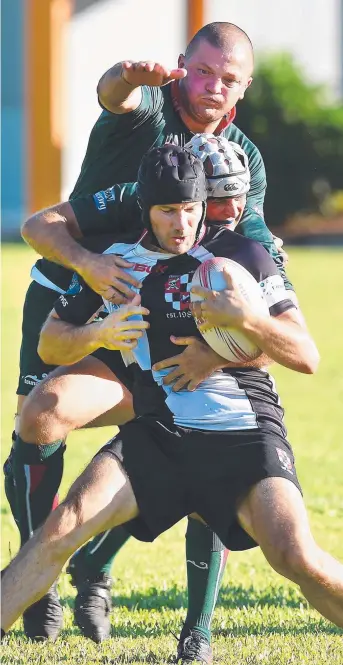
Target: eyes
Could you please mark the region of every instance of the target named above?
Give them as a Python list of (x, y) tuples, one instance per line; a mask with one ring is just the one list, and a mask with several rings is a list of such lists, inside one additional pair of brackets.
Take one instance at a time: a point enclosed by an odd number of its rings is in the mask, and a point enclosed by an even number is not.
[[(174, 208), (166, 206), (161, 206), (160, 210), (165, 214), (168, 214), (172, 215), (174, 213), (179, 212)], [(183, 211), (188, 213), (189, 214), (193, 214), (197, 213), (197, 207), (193, 206), (188, 206), (184, 208), (183, 207)]]
[[(229, 88), (231, 88), (240, 85), (240, 81), (235, 80), (237, 79), (227, 78), (223, 78), (222, 81), (225, 86)], [(209, 70), (200, 67), (198, 68), (197, 69), (197, 73), (202, 77), (207, 77), (213, 75), (213, 74), (214, 73)]]

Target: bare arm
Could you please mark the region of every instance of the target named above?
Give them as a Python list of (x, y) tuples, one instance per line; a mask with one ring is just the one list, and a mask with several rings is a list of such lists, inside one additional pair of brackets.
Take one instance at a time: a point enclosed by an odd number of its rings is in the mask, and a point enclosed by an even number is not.
[(56, 205), (38, 212), (25, 221), (22, 226), (21, 233), (25, 241), (40, 255), (50, 260), (61, 264), (70, 269), (77, 270), (87, 263), (91, 253), (80, 245), (75, 239), (81, 238), (82, 234), (73, 210), (71, 205), (67, 200)]
[(158, 86), (164, 85), (172, 80), (186, 76), (186, 69), (175, 69), (171, 70), (158, 63), (149, 61), (131, 62), (133, 61), (124, 61), (116, 64), (103, 75), (98, 84), (97, 90), (100, 103), (106, 109), (115, 114), (124, 114), (136, 110), (141, 102), (142, 96), (141, 85)]
[(139, 296), (135, 296), (134, 303), (123, 307), (119, 310), (109, 315), (101, 321), (78, 326), (74, 324), (63, 321), (53, 309), (42, 329), (37, 352), (45, 363), (56, 365), (72, 365), (101, 347), (111, 350), (131, 350), (136, 346), (138, 338), (142, 336), (144, 330), (149, 327), (148, 322), (141, 320), (126, 320), (133, 315), (146, 315), (150, 311), (137, 305), (140, 300)]
[(62, 202), (50, 208), (40, 211), (28, 219), (22, 226), (22, 237), (38, 253), (50, 260), (60, 264), (78, 273), (94, 291), (109, 300), (118, 304), (125, 303), (135, 295), (128, 285), (139, 287), (139, 282), (126, 272), (122, 268), (130, 268), (131, 264), (121, 258), (114, 255), (102, 255), (91, 252), (78, 243), (75, 239), (82, 236), (73, 208), (69, 202)]
[(296, 309), (291, 309), (275, 317), (266, 317), (255, 314), (246, 303), (228, 272), (224, 272), (228, 287), (221, 292), (211, 291), (196, 286), (193, 292), (205, 299), (201, 302), (192, 303), (192, 312), (196, 317), (205, 319), (209, 324), (224, 327), (235, 327), (241, 330), (266, 354), (273, 360), (286, 367), (302, 373), (313, 373), (317, 368), (319, 360), (319, 355), (316, 347), (304, 324), (301, 316)]

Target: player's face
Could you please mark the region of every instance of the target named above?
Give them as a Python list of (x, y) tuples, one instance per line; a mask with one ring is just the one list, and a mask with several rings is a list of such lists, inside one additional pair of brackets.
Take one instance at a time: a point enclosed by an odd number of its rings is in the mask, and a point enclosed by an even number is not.
[(238, 100), (243, 99), (245, 91), (251, 82), (252, 61), (250, 52), (244, 44), (237, 43), (229, 53), (224, 54), (222, 50), (213, 46), (208, 41), (201, 39), (189, 57), (180, 56), (178, 65), (187, 68), (187, 76), (180, 83), (181, 99), (186, 111), (191, 118), (205, 125), (219, 120), (234, 107)]
[(243, 214), (246, 202), (246, 194), (238, 197), (210, 198), (207, 199), (207, 205), (206, 222), (221, 222), (227, 224), (230, 229), (233, 230), (239, 222)]
[(169, 253), (176, 254), (182, 254), (187, 252), (194, 244), (198, 226), (202, 216), (202, 202), (195, 203), (185, 203), (179, 204), (157, 205), (153, 206), (150, 210), (150, 220), (152, 228), (161, 248)]

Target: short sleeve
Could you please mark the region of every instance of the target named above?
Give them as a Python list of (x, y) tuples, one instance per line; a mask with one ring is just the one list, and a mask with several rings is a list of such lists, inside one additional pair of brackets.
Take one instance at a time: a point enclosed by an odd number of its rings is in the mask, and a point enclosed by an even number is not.
[(112, 234), (125, 232), (129, 230), (141, 228), (141, 213), (138, 203), (136, 191), (136, 183), (125, 183), (123, 184), (118, 184), (90, 195), (74, 199), (70, 201), (76, 217), (79, 226), (84, 236), (99, 234)]
[(294, 288), (286, 273), (283, 263), (283, 257), (278, 251), (275, 245), (272, 234), (268, 228), (263, 217), (250, 208), (250, 206), (246, 206), (241, 220), (236, 229), (237, 232), (246, 237), (248, 237), (260, 243), (270, 255), (273, 259), (283, 279), (286, 289), (294, 290)]
[(88, 285), (80, 278), (75, 274), (73, 277), (69, 290), (55, 301), (54, 308), (60, 319), (66, 322), (76, 325), (82, 325), (88, 322), (98, 311), (102, 307), (103, 303), (101, 296), (92, 291)]

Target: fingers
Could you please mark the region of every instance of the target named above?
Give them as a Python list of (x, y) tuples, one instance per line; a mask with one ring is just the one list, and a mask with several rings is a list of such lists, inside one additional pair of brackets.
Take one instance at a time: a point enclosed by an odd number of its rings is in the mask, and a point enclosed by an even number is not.
[(154, 371), (158, 371), (171, 367), (175, 367), (173, 366), (178, 365), (179, 359), (178, 355), (173, 357), (169, 358), (168, 358), (158, 362), (153, 365), (152, 368)]
[(199, 286), (195, 286), (191, 288), (191, 293), (200, 297), (203, 299), (210, 299), (214, 297), (214, 292), (209, 289)]
[(186, 77), (187, 75), (187, 70), (184, 68), (178, 68), (171, 70), (168, 75), (164, 77), (167, 78), (167, 82), (171, 81), (172, 80), (180, 80)]
[(201, 301), (203, 302), (195, 302), (191, 303), (190, 307), (193, 317), (197, 319), (198, 323), (204, 318), (203, 309), (204, 311), (205, 305), (205, 301)]
[(150, 326), (149, 322), (140, 320), (133, 320), (122, 323), (116, 324), (115, 327), (115, 332), (119, 335), (120, 335), (122, 331), (132, 331), (136, 330), (138, 331), (143, 330), (141, 331), (148, 329)]
[(114, 279), (120, 280), (124, 282), (124, 283), (128, 283), (138, 288), (141, 288), (142, 284), (139, 280), (132, 275), (125, 271), (120, 269), (120, 267), (128, 268), (132, 268), (132, 264), (126, 261), (120, 257), (115, 257), (114, 262), (115, 266), (118, 268), (115, 275)]
[(175, 345), (186, 346), (192, 345), (198, 339), (195, 337), (177, 337), (172, 335), (171, 334), (170, 339)]
[(184, 375), (180, 378), (180, 379), (176, 381), (172, 388), (173, 392), (177, 392), (185, 388), (187, 385), (189, 381)]
[(112, 281), (112, 282), (111, 286), (122, 295), (126, 297), (127, 299), (131, 301), (134, 297), (135, 293), (132, 291), (131, 287), (126, 284), (118, 278), (114, 277)]
[(223, 273), (226, 284), (226, 287), (231, 290), (234, 289), (234, 281), (230, 273), (228, 268), (225, 266), (222, 271)]
[[(146, 316), (150, 314), (150, 312), (147, 308), (140, 306), (136, 306), (131, 303), (124, 306), (126, 307), (121, 308), (118, 312), (114, 312), (114, 314), (118, 319), (119, 320), (123, 320), (131, 316), (135, 315)], [(132, 323), (134, 323), (133, 320)]]

